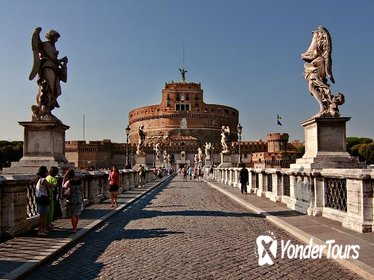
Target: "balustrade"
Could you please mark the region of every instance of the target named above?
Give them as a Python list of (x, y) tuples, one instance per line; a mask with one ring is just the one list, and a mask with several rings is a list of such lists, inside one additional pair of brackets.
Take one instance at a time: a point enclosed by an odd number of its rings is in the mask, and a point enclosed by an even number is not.
[[(0, 238), (8, 238), (22, 233), (30, 229), (37, 224), (38, 214), (36, 210), (35, 191), (37, 180), (36, 176), (32, 175), (0, 175)], [(99, 171), (95, 171), (87, 173), (76, 173), (82, 179), (82, 192), (84, 205), (98, 203), (109, 197), (109, 191), (108, 172)], [(139, 182), (138, 174), (136, 171), (120, 170), (120, 185), (119, 192), (134, 188)], [(146, 176), (146, 182), (153, 181), (156, 177), (151, 171), (147, 171)], [(58, 189), (59, 197), (62, 197), (62, 188), (61, 190), (62, 177), (58, 177)]]
[[(287, 168), (248, 168), (249, 174), (248, 192), (271, 199), (273, 201), (280, 201), (286, 204), (291, 209), (310, 215), (321, 215), (327, 218), (342, 222), (343, 226), (359, 232), (372, 232), (374, 225), (374, 212), (373, 208), (374, 200), (374, 169), (323, 169), (323, 172), (317, 172), (312, 169), (303, 171)], [(214, 168), (214, 179), (219, 182), (234, 186), (239, 187), (237, 172), (237, 168)]]

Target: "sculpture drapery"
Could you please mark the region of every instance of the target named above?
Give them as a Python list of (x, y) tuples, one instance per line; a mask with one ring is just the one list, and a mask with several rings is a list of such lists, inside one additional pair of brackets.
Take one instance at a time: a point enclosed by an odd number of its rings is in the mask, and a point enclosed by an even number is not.
[(32, 36), (33, 66), (28, 80), (33, 80), (38, 75), (37, 83), (38, 85), (38, 92), (36, 98), (37, 104), (32, 106), (32, 120), (55, 120), (60, 121), (50, 112), (55, 108), (59, 106), (57, 99), (61, 94), (61, 90), (60, 81), (67, 82), (67, 68), (68, 58), (64, 56), (61, 60), (57, 58), (59, 53), (56, 49), (55, 44), (60, 36), (60, 35), (57, 31), (53, 30), (48, 31), (45, 36), (47, 41), (42, 42), (40, 38), (41, 27), (36, 27)]
[(335, 84), (335, 81), (332, 72), (332, 61), (331, 57), (332, 47), (331, 38), (328, 30), (324, 27), (320, 26), (313, 33), (312, 41), (307, 51), (301, 54), (301, 58), (305, 61), (304, 68), (304, 77), (308, 82), (308, 87), (311, 94), (317, 101), (320, 107), (320, 111), (314, 117), (340, 117), (338, 106), (344, 104), (345, 99), (343, 94), (339, 93), (335, 95), (332, 94), (328, 80)]

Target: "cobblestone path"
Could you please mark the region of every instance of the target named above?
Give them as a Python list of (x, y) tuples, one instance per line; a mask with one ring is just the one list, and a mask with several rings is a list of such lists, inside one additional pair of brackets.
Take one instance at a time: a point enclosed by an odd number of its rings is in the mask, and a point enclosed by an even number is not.
[(295, 245), (298, 241), (261, 217), (249, 212), (203, 182), (191, 181), (183, 182), (181, 177), (176, 177), (168, 186), (155, 189), (129, 208), (114, 216), (101, 227), (90, 233), (73, 248), (63, 253), (61, 257), (44, 266), (29, 277), (29, 279), (304, 279), (360, 279), (359, 277), (331, 260), (325, 259), (314, 260), (284, 259), (277, 258), (272, 266), (258, 266), (256, 239), (261, 234), (272, 232), (277, 239), (290, 240)]

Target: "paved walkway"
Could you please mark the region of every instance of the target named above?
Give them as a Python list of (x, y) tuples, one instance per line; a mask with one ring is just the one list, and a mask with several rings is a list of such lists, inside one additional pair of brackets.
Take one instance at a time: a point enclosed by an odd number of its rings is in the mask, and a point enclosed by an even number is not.
[(223, 193), (239, 203), (248, 209), (258, 214), (265, 216), (266, 219), (283, 229), (304, 243), (309, 244), (311, 238), (313, 238), (314, 243), (320, 245), (326, 245), (325, 240), (335, 240), (335, 244), (344, 245), (348, 244), (353, 245), (360, 245), (359, 256), (357, 260), (350, 259), (346, 260), (337, 260), (340, 264), (355, 272), (366, 279), (374, 279), (374, 233), (357, 233), (342, 227), (340, 222), (335, 221), (322, 217), (315, 217), (301, 214), (288, 208), (285, 204), (273, 202), (266, 198), (259, 197), (254, 194), (249, 194), (245, 195), (241, 193), (239, 188), (226, 185), (209, 179), (207, 183), (212, 187)]
[(37, 230), (32, 230), (20, 236), (2, 243), (0, 243), (0, 279), (17, 279), (25, 277), (62, 251), (75, 243), (89, 232), (120, 211), (132, 204), (147, 193), (161, 184), (166, 183), (170, 181), (169, 177), (165, 177), (160, 181), (150, 182), (139, 188), (134, 188), (119, 195), (117, 208), (110, 207), (110, 200), (108, 199), (99, 204), (94, 204), (87, 207), (81, 214), (78, 226), (78, 232), (74, 234), (70, 233), (71, 226), (70, 219), (59, 219), (54, 222), (55, 230), (51, 231), (47, 237), (43, 237), (37, 236)]
[[(56, 221), (56, 231), (51, 232), (49, 236), (44, 238), (38, 237), (35, 231), (31, 231), (22, 236), (0, 244), (0, 279), (15, 279), (27, 276), (60, 254), (94, 230), (98, 233), (102, 230), (100, 226), (113, 215), (128, 207), (141, 197), (149, 193), (162, 182), (150, 183), (143, 187), (134, 189), (121, 194), (119, 200), (120, 205), (115, 209), (111, 208), (109, 201), (93, 205), (84, 210), (81, 216), (78, 234), (69, 234), (70, 222), (67, 218)], [(242, 195), (239, 189), (215, 182), (210, 181), (208, 184), (256, 214), (248, 213), (248, 217), (243, 212), (239, 216), (244, 219), (250, 219), (252, 214), (264, 217), (268, 220), (305, 243), (309, 243), (311, 236), (316, 244), (324, 244), (324, 240), (335, 239), (338, 244), (355, 244), (360, 245), (360, 256), (358, 260), (343, 260), (338, 262), (366, 279), (374, 279), (374, 235), (355, 233), (341, 227), (339, 223), (320, 217), (312, 217), (300, 214), (287, 208), (282, 203), (275, 203), (265, 198), (261, 198), (254, 195)], [(188, 217), (188, 224), (194, 227), (200, 220), (203, 225), (207, 222), (205, 216), (222, 217), (229, 217), (234, 215), (230, 212), (218, 212), (215, 208), (210, 211), (192, 210), (186, 205), (186, 210), (181, 209), (184, 200), (188, 193), (170, 192), (170, 199), (158, 203), (152, 202), (147, 211), (139, 213), (147, 219), (169, 217), (164, 213), (156, 210), (169, 208), (173, 211), (171, 216), (176, 218), (166, 228), (179, 224), (180, 228), (176, 228), (174, 232), (166, 232), (158, 219), (157, 222), (158, 227), (154, 230), (154, 225), (147, 231), (143, 229), (144, 223), (139, 227), (143, 230), (136, 229), (125, 232), (131, 235), (124, 238), (129, 242), (139, 240), (139, 246), (143, 245), (143, 249), (139, 250), (140, 247), (126, 246), (128, 253), (136, 254), (149, 249), (155, 251), (164, 250), (171, 250), (170, 246), (163, 246), (159, 241), (161, 236), (168, 234), (174, 238), (181, 238), (186, 220), (179, 221), (181, 214)], [(249, 223), (237, 224), (233, 222), (230, 226), (220, 221), (214, 221), (215, 226), (221, 225), (222, 237), (218, 241), (213, 235), (209, 243), (214, 247), (241, 234), (247, 234), (245, 227), (253, 228), (254, 223), (259, 223), (258, 216)], [(189, 239), (177, 244), (188, 252), (190, 247), (195, 246), (190, 253), (194, 255), (197, 251), (202, 254), (208, 252), (208, 248), (202, 249), (206, 244), (206, 236), (211, 236), (210, 231), (205, 233), (202, 226), (197, 237), (204, 237), (199, 245), (193, 245)], [(230, 254), (243, 254), (243, 259), (248, 258), (248, 252), (254, 250), (252, 242), (248, 242), (252, 247), (242, 250), (243, 243), (236, 249), (231, 242), (228, 248), (212, 259), (216, 259), (226, 255), (228, 250)], [(276, 265), (287, 280), (296, 269), (296, 259), (291, 266), (287, 266), (288, 262), (283, 261)], [(305, 268), (306, 272), (318, 269), (326, 276), (333, 272), (326, 269), (323, 273), (317, 262), (299, 261), (298, 266), (311, 266)], [(143, 237), (144, 232), (153, 237), (157, 237), (153, 246), (162, 246), (155, 250), (144, 245), (147, 238)], [(133, 260), (126, 269), (130, 269), (136, 266), (153, 263), (159, 260), (153, 260), (145, 262), (136, 262), (141, 259), (142, 255), (130, 259)], [(245, 273), (261, 273), (272, 271), (257, 265)], [(224, 204), (227, 209), (231, 209), (229, 205), (218, 197), (213, 200), (213, 205), (219, 205)], [(159, 262), (156, 271), (162, 272), (164, 268), (161, 263), (174, 261), (166, 257)], [(221, 264), (228, 261), (232, 263), (232, 257), (224, 258), (214, 263), (219, 271)], [(187, 190), (191, 187), (179, 186), (186, 183), (179, 182), (177, 185), (171, 186), (171, 190)], [(278, 234), (276, 227), (270, 227), (266, 229)], [(211, 260), (212, 254), (204, 255), (207, 262)], [(207, 202), (197, 195), (196, 201)], [(111, 260), (120, 256), (116, 251)], [(114, 248), (119, 246), (119, 241), (114, 241)], [(107, 245), (99, 248), (102, 254), (105, 249)], [(203, 263), (201, 263), (201, 273), (205, 272)], [(120, 261), (120, 267), (128, 263)], [(155, 272), (155, 279), (161, 276)], [(83, 266), (85, 260), (80, 258)], [(279, 279), (278, 274), (272, 278)], [(232, 231), (236, 224), (238, 228)], [(113, 232), (114, 235), (123, 233)], [(97, 265), (96, 261), (91, 265)], [(256, 237), (251, 236), (250, 240)], [(257, 232), (254, 236), (258, 236)]]

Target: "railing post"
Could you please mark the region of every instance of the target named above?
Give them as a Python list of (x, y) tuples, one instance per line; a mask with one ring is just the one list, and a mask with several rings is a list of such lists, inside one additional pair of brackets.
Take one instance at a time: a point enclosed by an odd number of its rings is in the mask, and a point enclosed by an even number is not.
[(313, 185), (311, 191), (311, 199), (310, 206), (307, 211), (308, 215), (315, 216), (321, 216), (322, 214), (324, 202), (324, 180), (320, 172), (313, 172), (311, 180), (313, 181)]
[(265, 174), (263, 170), (262, 170), (257, 173), (258, 175), (258, 180), (257, 185), (258, 183), (257, 187), (258, 186), (257, 192), (257, 196), (262, 196), (264, 191), (264, 174)]
[(272, 178), (272, 192), (270, 198), (271, 201), (278, 202), (281, 200), (282, 190), (282, 175), (280, 171), (278, 169), (275, 173), (271, 174)]
[(366, 175), (362, 175), (361, 178), (355, 179), (347, 179), (347, 217), (343, 219), (342, 224), (343, 226), (360, 233), (369, 232), (373, 232), (374, 220), (373, 222), (374, 217), (373, 204), (374, 197), (373, 195), (374, 181), (370, 180), (370, 176)]
[[(27, 186), (31, 180), (31, 176), (26, 180), (14, 180), (13, 178), (2, 180), (7, 182), (4, 184), (0, 184), (0, 188), (1, 196), (0, 194), (1, 201), (0, 205), (1, 207), (0, 214), (1, 212), (0, 225), (0, 237), (5, 238), (11, 237), (24, 232), (32, 228), (32, 222), (27, 220)], [(31, 199), (34, 199), (35, 195), (32, 195)], [(35, 181), (35, 176), (32, 176), (34, 179)]]

